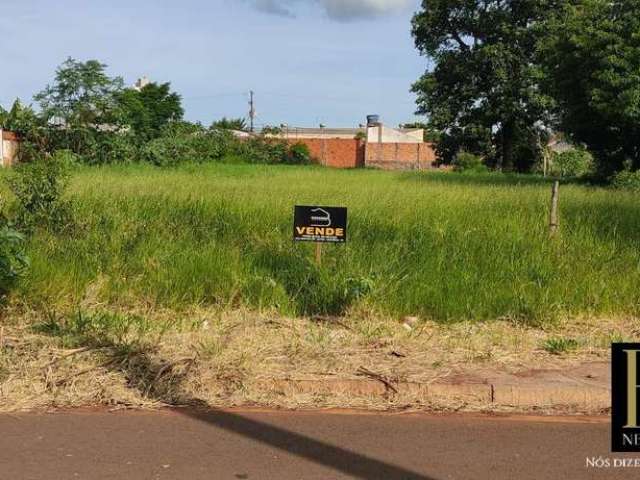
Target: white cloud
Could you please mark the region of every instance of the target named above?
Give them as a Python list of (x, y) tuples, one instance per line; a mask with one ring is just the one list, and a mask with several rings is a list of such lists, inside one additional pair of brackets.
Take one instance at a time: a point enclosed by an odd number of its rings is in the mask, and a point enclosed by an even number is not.
[(264, 12), (278, 15), (289, 16), (293, 16), (293, 10), (294, 4), (303, 2), (316, 4), (322, 8), (330, 18), (340, 21), (345, 21), (363, 18), (368, 18), (401, 12), (416, 4), (416, 0), (248, 0), (258, 9)]
[(331, 18), (342, 20), (346, 20), (365, 17), (371, 17), (393, 13), (405, 10), (415, 3), (411, 0), (320, 0), (319, 2), (323, 7)]
[(290, 2), (280, 0), (252, 0), (252, 2), (256, 8), (260, 11), (267, 13), (272, 14), (283, 16), (293, 16), (292, 12), (288, 8), (286, 4)]

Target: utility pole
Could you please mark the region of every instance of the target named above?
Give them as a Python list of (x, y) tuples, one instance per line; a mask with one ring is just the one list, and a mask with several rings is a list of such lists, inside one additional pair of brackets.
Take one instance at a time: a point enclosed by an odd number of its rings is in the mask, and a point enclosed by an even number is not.
[(254, 92), (252, 89), (250, 92), (250, 98), (249, 103), (250, 109), (249, 113), (250, 121), (250, 130), (253, 134), (254, 130), (254, 121), (256, 114), (254, 100)]

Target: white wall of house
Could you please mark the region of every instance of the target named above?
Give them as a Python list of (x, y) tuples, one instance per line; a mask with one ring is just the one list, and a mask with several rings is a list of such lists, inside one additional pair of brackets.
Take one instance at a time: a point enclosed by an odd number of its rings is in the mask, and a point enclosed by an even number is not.
[(381, 125), (367, 126), (367, 142), (372, 143), (424, 143), (424, 136), (424, 129), (397, 129)]

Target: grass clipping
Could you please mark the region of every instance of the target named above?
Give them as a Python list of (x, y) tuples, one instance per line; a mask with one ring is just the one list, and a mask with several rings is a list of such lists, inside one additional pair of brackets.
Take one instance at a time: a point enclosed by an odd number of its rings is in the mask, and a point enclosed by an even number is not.
[[(5, 313), (0, 323), (0, 412), (80, 406), (109, 406), (113, 408), (148, 408), (184, 405), (205, 405), (213, 407), (255, 406), (285, 408), (336, 408), (459, 410), (472, 411), (522, 409), (505, 405), (492, 405), (488, 399), (469, 390), (469, 395), (433, 395), (434, 391), (446, 392), (446, 385), (474, 385), (485, 389), (487, 382), (498, 382), (515, 377), (526, 378), (531, 372), (560, 371), (565, 376), (583, 364), (607, 363), (610, 343), (638, 336), (637, 319), (572, 320), (543, 330), (504, 321), (442, 325), (409, 317), (404, 319), (334, 317), (286, 318), (243, 311), (229, 312), (195, 310), (178, 315), (174, 312), (105, 312), (90, 310), (62, 316), (13, 310)], [(582, 411), (586, 409), (568, 405), (538, 405), (537, 409)]]

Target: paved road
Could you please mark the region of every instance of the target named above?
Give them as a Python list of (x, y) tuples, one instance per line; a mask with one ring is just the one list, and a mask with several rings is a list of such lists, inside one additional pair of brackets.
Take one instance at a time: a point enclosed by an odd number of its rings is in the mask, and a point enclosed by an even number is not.
[(640, 468), (586, 469), (586, 457), (622, 458), (609, 453), (609, 426), (606, 420), (548, 422), (538, 419), (499, 419), (476, 416), (379, 415), (348, 413), (210, 412), (182, 411), (178, 412), (139, 413), (77, 412), (48, 414), (0, 415), (0, 480), (42, 479), (46, 480), (75, 479), (100, 480), (177, 479), (183, 480), (218, 479), (330, 480), (347, 478), (392, 480), (397, 479), (492, 479), (578, 480), (616, 478), (640, 478)]

